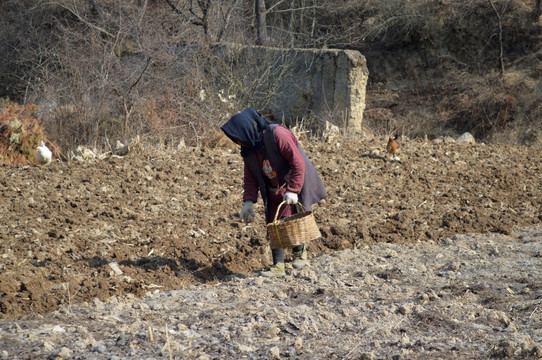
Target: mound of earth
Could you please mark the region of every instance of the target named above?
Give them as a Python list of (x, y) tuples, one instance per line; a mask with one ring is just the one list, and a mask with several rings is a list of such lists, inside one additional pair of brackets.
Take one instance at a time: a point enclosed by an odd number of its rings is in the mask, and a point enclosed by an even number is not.
[[(142, 296), (151, 290), (181, 289), (190, 284), (207, 283), (236, 274), (249, 275), (271, 262), (261, 204), (255, 206), (259, 216), (254, 224), (246, 226), (239, 221), (238, 213), (242, 204), (242, 160), (237, 149), (219, 148), (184, 148), (174, 153), (138, 152), (125, 156), (85, 162), (55, 162), (48, 166), (23, 166), (3, 165), (0, 180), (0, 316), (5, 319), (22, 319), (46, 313), (62, 305), (106, 300), (114, 296)], [(345, 249), (359, 249), (377, 243), (407, 244), (427, 241), (440, 242), (457, 233), (486, 233), (511, 234), (513, 228), (542, 223), (541, 149), (537, 148), (413, 140), (405, 140), (399, 162), (389, 162), (383, 156), (385, 138), (359, 140), (345, 139), (342, 143), (304, 142), (304, 148), (320, 172), (330, 197), (313, 208), (323, 237), (308, 244), (310, 257)]]

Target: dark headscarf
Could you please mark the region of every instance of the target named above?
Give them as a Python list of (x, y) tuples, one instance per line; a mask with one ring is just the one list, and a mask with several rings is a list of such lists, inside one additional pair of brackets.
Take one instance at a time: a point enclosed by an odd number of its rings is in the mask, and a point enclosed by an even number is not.
[(242, 156), (246, 157), (248, 149), (255, 149), (261, 152), (265, 157), (265, 152), (262, 137), (263, 131), (271, 122), (262, 117), (254, 108), (248, 108), (232, 116), (221, 128), (228, 137), (235, 142), (239, 142), (243, 144), (241, 151)]

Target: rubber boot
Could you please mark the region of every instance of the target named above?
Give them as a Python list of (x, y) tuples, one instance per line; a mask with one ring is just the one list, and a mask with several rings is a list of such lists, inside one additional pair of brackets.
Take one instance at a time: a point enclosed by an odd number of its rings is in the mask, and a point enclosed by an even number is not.
[(296, 269), (301, 269), (308, 263), (308, 259), (306, 247), (303, 247), (303, 250), (299, 251), (294, 251), (293, 254), (294, 260), (292, 264), (292, 266)]
[(279, 262), (275, 264), (271, 266), (270, 266), (268, 270), (262, 271), (260, 273), (261, 276), (268, 277), (282, 277), (286, 275), (285, 270), (285, 263), (283, 262)]

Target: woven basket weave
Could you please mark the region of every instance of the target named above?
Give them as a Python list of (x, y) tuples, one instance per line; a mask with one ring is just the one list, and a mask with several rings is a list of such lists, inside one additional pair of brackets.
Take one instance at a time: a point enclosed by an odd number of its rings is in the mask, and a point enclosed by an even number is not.
[(301, 212), (285, 218), (277, 220), (280, 208), (285, 202), (283, 201), (278, 207), (275, 217), (273, 222), (267, 225), (267, 231), (271, 246), (272, 249), (294, 247), (315, 239), (321, 237), (321, 234), (318, 228), (312, 211), (305, 211), (300, 202), (298, 204), (301, 210)]

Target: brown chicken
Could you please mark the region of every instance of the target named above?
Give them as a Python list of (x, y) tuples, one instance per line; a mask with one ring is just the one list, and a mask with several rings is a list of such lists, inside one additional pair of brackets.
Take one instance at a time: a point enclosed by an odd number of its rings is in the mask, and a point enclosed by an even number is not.
[(399, 159), (398, 155), (400, 151), (401, 140), (401, 136), (400, 134), (396, 134), (393, 136), (389, 136), (389, 138), (388, 142), (386, 146), (386, 149), (390, 157), (390, 161), (399, 161)]

